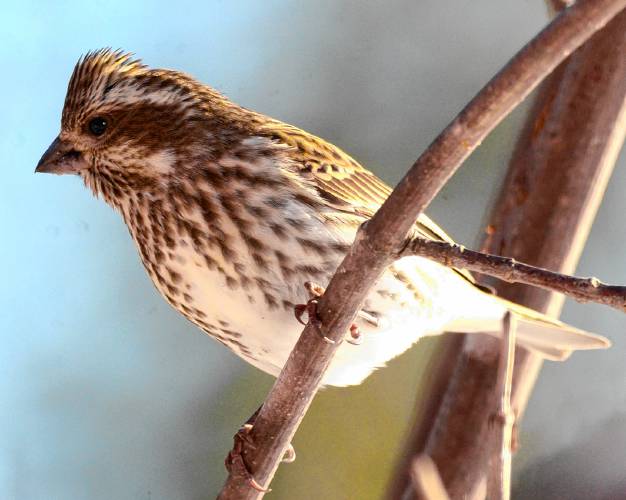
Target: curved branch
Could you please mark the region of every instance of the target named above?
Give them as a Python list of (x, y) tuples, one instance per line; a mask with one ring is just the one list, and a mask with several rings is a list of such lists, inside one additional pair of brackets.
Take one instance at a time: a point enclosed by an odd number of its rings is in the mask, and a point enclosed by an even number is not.
[[(540, 91), (511, 159), (508, 173), (490, 215), (486, 241), (482, 251), (511, 256), (532, 264), (568, 273), (574, 271), (626, 134), (626, 11), (623, 11), (554, 72)], [(426, 453), (435, 461), (447, 490), (452, 497), (460, 497), (484, 485), (486, 459), (492, 454), (485, 423), (491, 410), (497, 363), (498, 344), (485, 336), (476, 336), (464, 342), (461, 336), (449, 336), (442, 339), (443, 354), (429, 371), (428, 400), (419, 395), (421, 417), (416, 421), (386, 499), (414, 498), (410, 473), (413, 456)], [(500, 296), (555, 317), (560, 313), (563, 297), (544, 290), (499, 282), (494, 284)], [(512, 399), (518, 418), (523, 413), (541, 365), (540, 359), (521, 348), (516, 353)]]

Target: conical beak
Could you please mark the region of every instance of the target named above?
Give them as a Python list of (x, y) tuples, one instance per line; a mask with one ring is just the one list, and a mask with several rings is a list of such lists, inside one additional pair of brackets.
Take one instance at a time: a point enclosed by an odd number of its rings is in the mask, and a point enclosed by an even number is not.
[(48, 148), (41, 158), (36, 167), (35, 172), (59, 174), (76, 174), (80, 171), (89, 167), (81, 152), (77, 151), (71, 144), (57, 137)]

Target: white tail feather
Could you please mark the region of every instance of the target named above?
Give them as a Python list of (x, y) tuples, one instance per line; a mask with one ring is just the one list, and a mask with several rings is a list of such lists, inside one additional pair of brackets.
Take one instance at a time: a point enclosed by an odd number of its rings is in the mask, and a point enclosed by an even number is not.
[[(516, 342), (529, 350), (538, 354), (547, 359), (561, 361), (567, 359), (573, 350), (602, 349), (610, 347), (610, 341), (604, 337), (581, 330), (566, 324), (535, 311), (493, 296), (501, 306), (508, 308), (517, 317)], [(446, 327), (447, 332), (483, 333), (500, 336), (502, 329), (502, 319), (485, 318), (467, 320), (463, 319), (455, 321)]]

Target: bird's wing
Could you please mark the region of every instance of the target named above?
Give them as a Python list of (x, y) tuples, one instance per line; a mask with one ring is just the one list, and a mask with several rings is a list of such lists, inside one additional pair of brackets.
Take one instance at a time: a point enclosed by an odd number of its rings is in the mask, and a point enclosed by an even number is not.
[[(356, 215), (368, 219), (375, 213), (392, 191), (385, 183), (338, 147), (300, 129), (271, 119), (267, 126), (267, 133), (274, 139), (293, 148), (299, 175), (313, 182), (320, 195), (331, 207), (342, 212)], [(448, 235), (426, 215), (421, 213), (414, 228), (419, 236), (433, 240), (453, 242), (452, 238)], [(475, 278), (465, 269), (454, 269), (463, 277), (475, 285)]]

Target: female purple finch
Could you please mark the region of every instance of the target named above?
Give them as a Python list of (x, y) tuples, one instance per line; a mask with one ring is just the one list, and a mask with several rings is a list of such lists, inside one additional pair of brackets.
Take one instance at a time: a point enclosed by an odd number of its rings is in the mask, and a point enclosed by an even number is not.
[[(90, 53), (79, 61), (70, 80), (62, 115), (61, 132), (36, 166), (38, 172), (79, 175), (87, 187), (121, 213), (136, 244), (141, 260), (159, 292), (181, 314), (253, 365), (273, 375), (279, 374), (302, 328), (294, 319), (294, 307), (310, 299), (302, 284), (307, 281), (326, 285), (351, 243), (360, 224), (369, 219), (390, 193), (389, 187), (336, 146), (299, 129), (234, 104), (213, 89), (180, 72), (148, 68), (125, 53), (103, 50)], [(392, 264), (369, 293), (357, 322), (363, 336), (361, 345), (341, 344), (322, 383), (340, 386), (356, 384), (424, 336), (448, 331), (499, 334), (504, 313), (511, 310), (518, 317), (517, 338), (520, 345), (549, 359), (565, 359), (572, 350), (602, 348), (610, 345), (605, 338), (589, 334), (483, 291), (466, 271), (448, 268), (421, 257), (403, 257)], [(421, 216), (414, 227), (419, 236), (451, 242), (449, 237), (426, 216)]]

